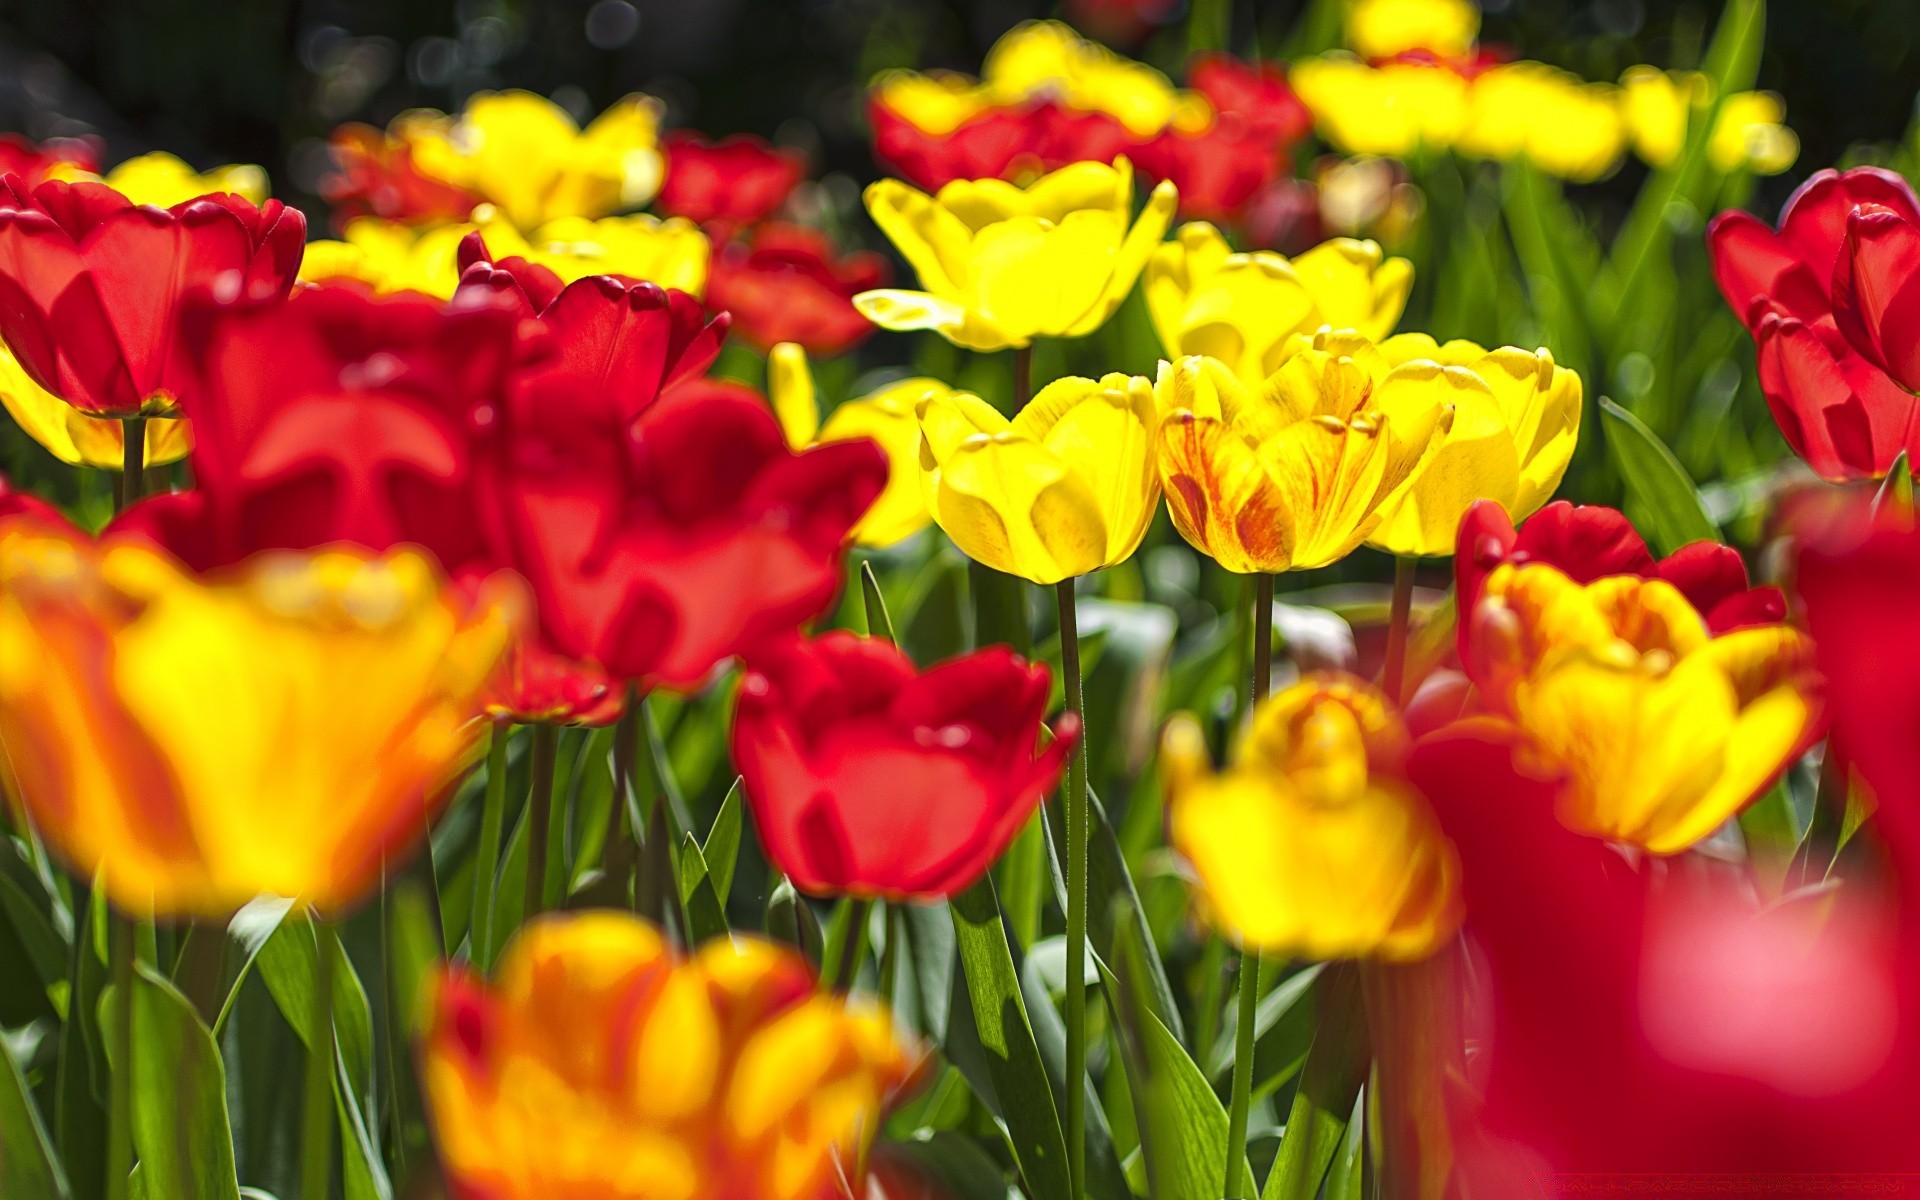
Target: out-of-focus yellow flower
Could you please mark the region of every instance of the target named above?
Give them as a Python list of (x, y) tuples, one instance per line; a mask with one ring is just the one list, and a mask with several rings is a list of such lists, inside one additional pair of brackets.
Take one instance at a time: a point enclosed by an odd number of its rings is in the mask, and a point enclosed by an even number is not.
[(1463, 75), (1441, 64), (1389, 63), (1376, 68), (1346, 55), (1332, 54), (1295, 63), (1288, 80), (1314, 115), (1320, 131), (1335, 148), (1345, 153), (1408, 158), (1421, 150), (1444, 151), (1452, 147), (1468, 120), (1469, 82)]
[(530, 237), (497, 216), (478, 224), (468, 223), (423, 228), (369, 216), (348, 221), (341, 240), (317, 240), (308, 244), (299, 276), (308, 281), (345, 277), (359, 279), (382, 291), (413, 290), (450, 299), (459, 281), (457, 254), (460, 241), (469, 233), (480, 230), (494, 259), (518, 256), (551, 269), (567, 282), (597, 274), (619, 274), (699, 295), (704, 292), (710, 253), (708, 237), (690, 221), (639, 214), (593, 220), (567, 218), (548, 223)]
[(1234, 253), (1223, 236), (1210, 224), (1198, 222), (1183, 225), (1174, 239), (1156, 248), (1145, 270), (1143, 287), (1156, 331), (1169, 356), (1206, 355), (1227, 363), (1244, 382), (1258, 384), (1278, 369), (1295, 335), (1311, 334), (1324, 326), (1357, 330), (1373, 340), (1385, 338), (1399, 321), (1413, 282), (1413, 266), (1406, 259), (1387, 259), (1376, 242), (1345, 239), (1331, 240), (1291, 260), (1270, 251)]
[(78, 169), (69, 164), (60, 164), (49, 171), (49, 178), (103, 182), (136, 203), (165, 208), (211, 193), (234, 193), (258, 207), (270, 196), (267, 172), (255, 164), (227, 164), (201, 174), (170, 152), (155, 151), (125, 160), (101, 177)]
[(1524, 157), (1544, 172), (1577, 182), (1591, 182), (1613, 170), (1627, 150), (1627, 129), (1621, 106), (1620, 89), (1610, 84), (1589, 83), (1565, 71), (1535, 62), (1519, 62), (1493, 68), (1474, 79), (1469, 96), (1469, 116), (1456, 145), (1461, 154), (1505, 162)]
[(1471, 0), (1351, 0), (1346, 21), (1347, 44), (1364, 58), (1385, 58), (1415, 50), (1428, 50), (1443, 57), (1459, 57), (1473, 48), (1480, 29), (1481, 12)]
[(1820, 701), (1811, 641), (1788, 625), (1752, 627), (1712, 638), (1697, 610), (1666, 581), (1612, 576), (1582, 587), (1549, 565), (1503, 565), (1488, 577), (1482, 599), (1472, 616), (1470, 670), (1483, 695), (1525, 732), (1544, 757), (1567, 772), (1561, 820), (1579, 831), (1669, 855), (1683, 851), (1709, 835), (1748, 804), (1800, 753), (1817, 728)]
[[(120, 468), (124, 460), (124, 426), (120, 420), (88, 417), (35, 383), (4, 343), (0, 343), (0, 403), (24, 431), (64, 463), (100, 468)], [(192, 446), (188, 422), (183, 419), (150, 418), (146, 424), (145, 461), (149, 466), (174, 462), (186, 456)]]
[(1040, 94), (1053, 97), (1072, 107), (1111, 114), (1136, 137), (1152, 137), (1171, 125), (1193, 132), (1206, 127), (1212, 110), (1202, 96), (1176, 89), (1166, 76), (1148, 65), (1119, 55), (1057, 21), (1029, 21), (1010, 30), (989, 50), (983, 69), (984, 90), (1001, 103), (1016, 103)]
[(922, 73), (896, 69), (883, 73), (874, 80), (871, 89), (874, 98), (924, 132), (937, 137), (951, 134), (969, 119), (996, 103), (992, 89), (967, 76), (949, 72)]
[(863, 547), (884, 548), (899, 543), (932, 523), (919, 478), (920, 430), (918, 412), (921, 401), (957, 395), (949, 386), (931, 378), (910, 378), (891, 383), (872, 393), (838, 405), (821, 424), (814, 385), (804, 349), (796, 343), (781, 343), (772, 348), (768, 362), (769, 396), (790, 446), (797, 451), (813, 445), (864, 438), (872, 439), (888, 456), (889, 476), (885, 489), (853, 531), (854, 540)]
[(1193, 864), (1211, 919), (1242, 947), (1264, 953), (1318, 959), (1358, 957), (1406, 961), (1427, 957), (1456, 932), (1463, 914), (1457, 857), (1423, 797), (1400, 774), (1410, 739), (1399, 717), (1373, 687), (1347, 676), (1324, 674), (1310, 677), (1261, 703), (1229, 769), (1214, 774), (1199, 725), (1183, 714), (1167, 726), (1160, 756), (1174, 847)]
[(1475, 500), (1494, 499), (1518, 522), (1550, 500), (1568, 466), (1577, 441), (1583, 396), (1579, 375), (1556, 365), (1549, 351), (1528, 352), (1511, 346), (1490, 351), (1468, 341), (1439, 344), (1426, 334), (1404, 334), (1375, 344), (1353, 331), (1321, 331), (1310, 340), (1297, 338), (1293, 350), (1305, 344), (1351, 361), (1367, 372), (1375, 388), (1426, 392), (1429, 404), (1453, 410), (1452, 424), (1413, 486), (1392, 505), (1382, 506), (1382, 521), (1366, 539), (1372, 546), (1405, 556), (1451, 555), (1460, 521)]
[(873, 218), (917, 272), (923, 291), (888, 289), (860, 293), (853, 301), (861, 313), (878, 325), (893, 330), (933, 329), (958, 345), (981, 351), (1027, 346), (1036, 337), (1078, 337), (1095, 331), (1116, 311), (1169, 226), (1178, 200), (1173, 184), (1164, 181), (1153, 192), (1140, 218), (1128, 229), (1133, 194), (1131, 166), (1123, 158), (1115, 164), (1075, 163), (1022, 187), (999, 180), (955, 181), (929, 196), (895, 179), (880, 180), (866, 190), (866, 204)]
[(596, 218), (645, 204), (656, 193), (664, 172), (658, 145), (659, 103), (650, 97), (635, 94), (618, 101), (582, 130), (567, 112), (544, 97), (523, 90), (474, 94), (458, 119), (416, 112), (395, 123), (394, 132), (412, 147), (414, 165), (426, 174), (482, 195), (522, 230), (531, 230), (562, 217)]
[(1157, 462), (1173, 522), (1185, 539), (1231, 571), (1251, 574), (1323, 567), (1344, 557), (1366, 540), (1403, 501), (1443, 443), (1455, 420), (1448, 389), (1435, 387), (1432, 371), (1412, 363), (1381, 374), (1350, 357), (1308, 345), (1293, 355), (1265, 382), (1249, 386), (1216, 359), (1190, 355), (1162, 365), (1155, 389), (1161, 413)]
[(752, 938), (719, 939), (682, 960), (646, 922), (619, 912), (542, 917), (522, 930), (508, 949), (491, 988), (461, 972), (442, 978), (425, 1047), (424, 1085), (440, 1154), (456, 1192), (499, 1200), (709, 1200), (829, 1200), (844, 1194), (841, 1173), (854, 1178), (889, 1102), (915, 1076), (916, 1062), (881, 1009), (817, 991), (807, 965), (789, 950)]
[[(1647, 65), (1630, 68), (1622, 78), (1624, 114), (1636, 153), (1651, 166), (1664, 169), (1677, 162), (1684, 148), (1690, 115), (1704, 115), (1712, 105), (1712, 81), (1702, 73), (1669, 73)], [(1776, 175), (1790, 168), (1798, 158), (1799, 138), (1784, 125), (1785, 111), (1782, 100), (1772, 93), (1744, 92), (1727, 97), (1708, 145), (1708, 157), (1715, 170), (1726, 173), (1745, 168), (1763, 175)]]
[(220, 575), (196, 578), (146, 543), (90, 540), (23, 520), (0, 524), (0, 740), (10, 784), (45, 838), (84, 876), (101, 870), (113, 901), (126, 913), (223, 915), (262, 894), (288, 895), (335, 913), (377, 884), (380, 869), (423, 830), (477, 742), (481, 692), (520, 627), (524, 600), (502, 577), (470, 605), (445, 588), (430, 560), (411, 551), (379, 556), (356, 550), (264, 554)]
[(1153, 453), (1158, 418), (1152, 385), (1144, 378), (1111, 373), (1098, 381), (1070, 376), (1047, 385), (1011, 422), (983, 400), (963, 392), (931, 396), (920, 401), (919, 471), (927, 506), (936, 522), (967, 556), (996, 570), (1049, 585), (1122, 562), (1138, 548), (1156, 509), (1161, 490)]

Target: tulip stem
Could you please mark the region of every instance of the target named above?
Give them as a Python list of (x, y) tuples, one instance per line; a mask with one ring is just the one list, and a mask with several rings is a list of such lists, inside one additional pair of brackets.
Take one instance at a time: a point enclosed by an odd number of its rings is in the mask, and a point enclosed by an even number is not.
[(116, 499), (116, 513), (125, 510), (141, 497), (143, 490), (144, 458), (147, 417), (133, 417), (122, 420), (123, 448), (123, 464)]
[(1228, 1144), (1224, 1178), (1226, 1200), (1242, 1200), (1253, 1196), (1252, 1180), (1247, 1173), (1246, 1152), (1261, 962), (1258, 953), (1243, 952), (1240, 958), (1235, 1053), (1229, 1116)]
[(531, 780), (527, 814), (528, 832), (523, 921), (532, 919), (544, 909), (549, 826), (557, 751), (558, 727), (548, 722), (540, 722), (532, 726), (530, 761)]
[(327, 1200), (330, 1187), (333, 1118), (332, 1105), (332, 1079), (334, 1060), (333, 981), (340, 948), (337, 927), (315, 914), (313, 925), (316, 944), (316, 967), (310, 1013), (307, 1068), (304, 1098), (302, 1156), (302, 1200)]
[[(135, 953), (135, 928), (132, 919), (109, 911), (109, 951), (112, 983), (116, 999), (110, 1036), (112, 1040), (106, 1180), (108, 1200), (127, 1200), (134, 1158), (131, 1126), (133, 1085), (133, 993)], [(75, 931), (76, 940), (85, 935), (85, 930)]]
[(474, 861), (474, 892), (469, 959), (482, 974), (491, 974), (493, 963), (497, 879), (504, 813), (510, 724), (501, 719), (493, 724), (487, 758), (487, 775), (478, 845)]
[(1261, 573), (1255, 577), (1252, 602), (1253, 648), (1253, 665), (1247, 710), (1249, 714), (1267, 697), (1271, 689), (1272, 669), (1272, 637), (1275, 581), (1271, 574)]
[(1403, 694), (1412, 599), (1417, 563), (1413, 558), (1402, 556), (1396, 558), (1382, 689), (1389, 701), (1398, 707), (1404, 703)]
[(1016, 414), (1025, 407), (1033, 396), (1032, 375), (1033, 345), (1030, 343), (1014, 350), (1013, 363), (1013, 409)]
[(846, 921), (838, 954), (821, 980), (824, 991), (851, 992), (867, 940), (867, 931), (872, 903), (872, 899), (849, 897)]
[(1087, 749), (1074, 580), (1066, 579), (1056, 585), (1065, 705), (1081, 722), (1081, 735), (1070, 757), (1065, 809), (1068, 836), (1065, 989), (1066, 1059), (1064, 1108), (1071, 1196), (1085, 1195), (1085, 1127), (1086, 1021), (1085, 975), (1088, 855)]

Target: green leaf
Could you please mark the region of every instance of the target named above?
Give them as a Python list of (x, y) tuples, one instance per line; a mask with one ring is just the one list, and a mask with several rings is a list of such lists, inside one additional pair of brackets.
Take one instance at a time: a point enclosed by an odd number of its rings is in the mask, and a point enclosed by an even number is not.
[(976, 562), (968, 561), (968, 581), (974, 612), (975, 647), (1004, 644), (1026, 657), (1032, 657), (1033, 645), (1027, 606), (1028, 587), (1026, 581), (994, 570)]
[[(72, 937), (71, 916), (28, 860), (24, 848), (13, 839), (0, 834), (0, 915), (18, 944), (19, 955), (7, 960), (31, 964), (31, 971), (11, 970), (0, 981), (0, 991), (16, 987), (33, 995), (21, 997), (20, 1007), (33, 1010), (21, 1013), (21, 1024), (51, 1009), (49, 997), (60, 989), (68, 974)], [(12, 1006), (0, 1001), (0, 1013)]]
[(1008, 1137), (1030, 1195), (1036, 1200), (1071, 1200), (1065, 1142), (1046, 1069), (1035, 1042), (1007, 939), (1000, 908), (989, 876), (950, 901), (960, 965), (973, 1012), (974, 1027), (996, 1095), (1000, 1100)]
[(860, 564), (861, 587), (869, 636), (892, 642), (896, 641), (893, 625), (870, 560)]
[(721, 904), (723, 910), (729, 899), (743, 831), (743, 796), (741, 779), (737, 776), (723, 800), (710, 829), (702, 854), (707, 866), (713, 889)]
[(1262, 1200), (1310, 1200), (1319, 1195), (1322, 1182), (1341, 1145), (1370, 1062), (1364, 1006), (1362, 1002), (1358, 969), (1348, 962), (1327, 967), (1317, 1009), (1316, 1033), (1288, 1116), (1278, 1154), (1262, 1194)]
[(824, 958), (824, 937), (817, 918), (805, 897), (799, 894), (788, 879), (782, 878), (769, 895), (766, 917), (766, 929), (769, 937), (798, 949), (817, 971)]
[(55, 1133), (57, 1146), (75, 1195), (84, 1200), (104, 1194), (104, 1168), (106, 1157), (106, 1111), (100, 1099), (106, 1095), (107, 1079), (102, 1031), (97, 1022), (99, 996), (107, 981), (104, 948), (105, 907), (103, 891), (95, 882), (83, 908), (75, 907), (82, 919), (74, 934), (68, 980), (67, 1020), (62, 1024), (56, 1083)]
[(679, 871), (678, 884), (681, 903), (687, 923), (688, 944), (692, 946), (729, 933), (722, 905), (715, 892), (708, 865), (694, 836), (688, 832), (683, 838), (677, 865)]
[(1670, 449), (1635, 415), (1603, 396), (1600, 403), (1609, 443), (1630, 492), (1642, 511), (1648, 538), (1660, 555), (1668, 555), (1690, 542), (1719, 540), (1720, 535), (1700, 499), (1697, 489)]
[(261, 897), (247, 904), (230, 919), (225, 935), (240, 948), (242, 958), (237, 973), (228, 991), (213, 1027), (213, 1034), (217, 1042), (225, 1026), (236, 1000), (262, 949), (279, 930), (293, 906), (293, 900), (275, 897)]
[[(156, 1198), (191, 1197), (195, 1200), (238, 1200), (239, 1192), (222, 1060), (218, 1048), (189, 1003), (171, 984), (141, 963), (136, 971), (132, 991), (132, 1138), (147, 1194)], [(100, 999), (100, 1022), (107, 1028), (123, 999), (110, 985)]]
[(934, 1043), (945, 1044), (948, 1040), (950, 1007), (953, 991), (955, 940), (953, 923), (944, 901), (927, 904), (901, 903), (897, 907), (905, 933), (905, 946), (909, 961), (906, 977), (911, 983), (913, 1027)]
[(1367, 1089), (1363, 1084), (1348, 1119), (1346, 1132), (1329, 1174), (1325, 1196), (1327, 1200), (1362, 1200), (1364, 1179), (1365, 1115), (1368, 1103)]
[[(1066, 938), (1054, 935), (1034, 945), (1018, 970), (1038, 1049), (1056, 1096), (1065, 1094), (1066, 1035), (1057, 995), (1064, 992)], [(1130, 1194), (1101, 1099), (1089, 1074), (1083, 1076), (1080, 1084), (1085, 1094), (1087, 1194), (1090, 1200), (1130, 1200)]]
[[(1256, 1101), (1283, 1086), (1304, 1066), (1313, 1039), (1318, 1008), (1315, 985), (1320, 981), (1325, 965), (1315, 964), (1290, 976), (1262, 997), (1256, 1013), (1256, 1037), (1251, 1097)], [(1224, 1029), (1217, 1038), (1208, 1062), (1217, 1091), (1226, 1088), (1233, 1068), (1234, 1030)]]
[(71, 1195), (65, 1175), (56, 1158), (49, 1136), (31, 1097), (26, 1081), (4, 1039), (0, 1039), (0, 1196), (64, 1200)]
[(883, 1152), (912, 1162), (920, 1173), (938, 1182), (942, 1189), (935, 1194), (957, 1200), (1009, 1200), (1008, 1184), (999, 1166), (970, 1138), (952, 1132), (936, 1132), (930, 1136), (888, 1145)]
[(1911, 521), (1915, 510), (1913, 473), (1907, 452), (1903, 449), (1898, 454), (1875, 497), (1873, 508), (1876, 515), (1890, 511)]
[(398, 1034), (405, 1044), (388, 1048), (390, 1052), (404, 1055), (425, 1016), (425, 1005), (430, 981), (438, 969), (437, 936), (433, 928), (430, 904), (419, 888), (402, 883), (390, 896), (388, 926), (388, 989)]
[(968, 646), (965, 596), (968, 571), (958, 557), (943, 547), (931, 559), (915, 582), (903, 610), (908, 615), (899, 630), (902, 647), (913, 660), (924, 663), (940, 661), (963, 652)]

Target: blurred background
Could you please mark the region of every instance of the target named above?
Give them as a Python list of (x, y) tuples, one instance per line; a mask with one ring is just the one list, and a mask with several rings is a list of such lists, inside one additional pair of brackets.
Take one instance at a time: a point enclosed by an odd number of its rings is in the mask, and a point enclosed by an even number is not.
[[(1021, 19), (1057, 15), (1178, 77), (1193, 31), (1229, 25), (1230, 50), (1271, 55), (1314, 50), (1308, 0), (1070, 0), (1060, 5), (1021, 0), (211, 0), (5, 0), (0, 3), (0, 126), (39, 138), (94, 134), (106, 139), (106, 162), (163, 147), (198, 165), (252, 161), (268, 168), (277, 194), (325, 220), (316, 189), (327, 164), (325, 137), (342, 120), (383, 124), (409, 107), (456, 109), (474, 91), (510, 86), (541, 91), (584, 118), (636, 89), (666, 101), (669, 125), (692, 125), (712, 135), (749, 131), (809, 149), (823, 172), (860, 183), (873, 176), (861, 106), (863, 83), (885, 67), (945, 67), (975, 73), (988, 46)], [(1759, 87), (1784, 94), (1803, 149), (1795, 172), (1764, 183), (1759, 201), (1764, 212), (1813, 170), (1901, 140), (1911, 123), (1920, 74), (1914, 0), (1773, 0)], [(1696, 64), (1720, 6), (1716, 0), (1485, 0), (1484, 42), (1517, 44), (1529, 56), (1604, 80), (1641, 61), (1682, 69)], [(1597, 187), (1630, 200), (1643, 175), (1631, 166)]]

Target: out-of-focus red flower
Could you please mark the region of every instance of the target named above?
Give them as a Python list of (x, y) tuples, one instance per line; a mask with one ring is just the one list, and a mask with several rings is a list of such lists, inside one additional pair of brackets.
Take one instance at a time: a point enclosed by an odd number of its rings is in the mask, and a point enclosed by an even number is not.
[[(1720, 543), (1700, 542), (1683, 547), (1667, 558), (1656, 561), (1642, 537), (1622, 512), (1602, 506), (1579, 506), (1557, 500), (1523, 522), (1517, 530), (1498, 503), (1479, 500), (1468, 510), (1458, 531), (1455, 560), (1456, 593), (1462, 615), (1474, 612), (1488, 576), (1502, 564), (1542, 563), (1555, 567), (1576, 583), (1585, 584), (1610, 576), (1628, 575), (1668, 581), (1697, 609), (1714, 635), (1786, 620), (1785, 594), (1775, 586), (1752, 587), (1745, 562), (1737, 550)], [(1457, 638), (1462, 662), (1472, 662), (1467, 644), (1475, 622), (1462, 618)]]
[(194, 363), (177, 345), (182, 299), (190, 292), (231, 276), (224, 286), (274, 298), (285, 297), (297, 274), (305, 238), (304, 217), (273, 199), (258, 208), (229, 193), (200, 197), (165, 210), (137, 205), (103, 184), (50, 181), (30, 189), (19, 175), (0, 177), (0, 335), (35, 382), (90, 416), (172, 415), (188, 392)]
[(98, 173), (101, 148), (96, 138), (58, 138), (39, 143), (17, 134), (0, 134), (0, 175), (18, 175), (32, 187), (44, 182), (54, 167), (64, 165), (88, 173)]
[(341, 224), (354, 217), (368, 215), (410, 224), (429, 225), (467, 221), (483, 197), (420, 171), (413, 162), (410, 143), (371, 126), (350, 122), (337, 127), (328, 141), (334, 170), (323, 179), (319, 189), (324, 200), (335, 209), (336, 221)]
[(1183, 218), (1233, 224), (1256, 194), (1279, 177), (1287, 164), (1287, 152), (1252, 130), (1236, 113), (1222, 113), (1202, 131), (1189, 133), (1170, 126), (1132, 153), (1144, 175), (1155, 180), (1171, 180), (1179, 190), (1179, 211)]
[(948, 897), (972, 885), (1003, 852), (1059, 778), (1077, 734), (1077, 718), (1063, 717), (1052, 744), (1035, 753), (1050, 690), (1047, 667), (1026, 662), (1005, 647), (991, 647), (920, 672), (892, 643), (835, 632), (813, 641), (785, 639), (750, 652), (733, 728), (732, 751), (767, 854), (803, 892), (917, 900)]
[(13, 490), (4, 475), (0, 475), (0, 519), (18, 516), (26, 516), (64, 526), (68, 524), (65, 518), (56, 508), (35, 496)]
[(510, 260), (493, 264), (478, 237), (464, 245), (461, 298), (485, 293), (508, 294), (544, 327), (550, 354), (517, 374), (499, 418), (485, 430), (496, 555), (532, 583), (544, 635), (559, 653), (600, 664), (616, 677), (682, 689), (695, 687), (720, 662), (823, 611), (838, 590), (846, 536), (886, 483), (886, 457), (869, 442), (848, 442), (792, 453), (770, 408), (748, 389), (697, 379), (715, 358), (728, 325), (725, 316), (709, 323), (698, 301), (682, 293), (602, 275), (581, 279), (550, 296), (554, 277)]
[(1245, 62), (1223, 52), (1197, 55), (1189, 67), (1189, 83), (1210, 101), (1217, 115), (1231, 114), (1239, 119), (1250, 136), (1284, 148), (1300, 141), (1312, 132), (1314, 121), (1310, 111), (1288, 84), (1285, 68), (1274, 64)]
[(763, 353), (782, 342), (796, 342), (816, 357), (833, 357), (851, 350), (869, 336), (875, 327), (851, 305), (854, 294), (888, 285), (891, 273), (884, 257), (868, 251), (837, 257), (832, 241), (816, 230), (784, 224), (768, 224), (755, 231), (749, 244), (733, 243), (724, 248), (711, 263), (707, 292), (708, 307), (731, 314), (734, 330)]
[(968, 118), (950, 133), (930, 134), (884, 103), (877, 93), (869, 99), (868, 114), (873, 133), (875, 156), (889, 172), (930, 193), (955, 180), (1036, 176), (1079, 161), (1109, 161), (1138, 152), (1140, 144), (1115, 117), (1103, 112), (1071, 110), (1051, 99), (990, 108)]
[(683, 130), (670, 133), (663, 139), (667, 171), (656, 203), (663, 212), (692, 220), (720, 234), (764, 221), (778, 211), (809, 170), (806, 156), (797, 150), (775, 147), (762, 138), (737, 134), (711, 143), (697, 133)]
[[(1894, 225), (1920, 221), (1920, 200), (1903, 178), (1889, 171), (1868, 167), (1841, 173), (1826, 170), (1814, 176), (1786, 203), (1777, 231), (1747, 212), (1724, 212), (1709, 226), (1708, 242), (1720, 291), (1756, 340), (1761, 385), (1777, 423), (1793, 450), (1823, 477), (1838, 480), (1883, 476), (1902, 449), (1920, 450), (1916, 399), (1887, 374), (1883, 313), (1896, 293), (1890, 289), (1874, 290), (1889, 268), (1902, 270)], [(1850, 250), (1849, 220), (1862, 207), (1885, 212), (1866, 220), (1858, 254)], [(1842, 284), (1848, 296), (1846, 306), (1857, 313), (1851, 341), (1835, 317)]]
[(1909, 393), (1920, 389), (1920, 273), (1920, 216), (1912, 208), (1864, 204), (1855, 207), (1849, 216), (1846, 239), (1835, 270), (1833, 295), (1837, 325), (1851, 346)]
[(1312, 181), (1283, 177), (1272, 181), (1250, 198), (1238, 220), (1247, 247), (1275, 250), (1292, 258), (1328, 239), (1321, 211), (1321, 200), (1317, 186)]
[(1460, 1180), (1473, 1195), (1522, 1195), (1540, 1173), (1896, 1171), (1920, 1166), (1920, 1150), (1904, 1112), (1920, 1076), (1920, 1023), (1902, 1019), (1920, 999), (1912, 919), (1851, 893), (1824, 907), (1799, 903), (1764, 911), (1745, 887), (1715, 886), (1719, 876), (1678, 866), (1659, 872), (1562, 826), (1555, 816), (1558, 782), (1516, 762), (1513, 745), (1484, 726), (1469, 723), (1421, 742), (1412, 756), (1409, 774), (1431, 800), (1461, 856), (1467, 908), (1466, 934), (1486, 966), (1483, 986), (1470, 997), (1470, 1023), (1485, 1031), (1474, 1084), (1456, 1097), (1452, 1112)]

